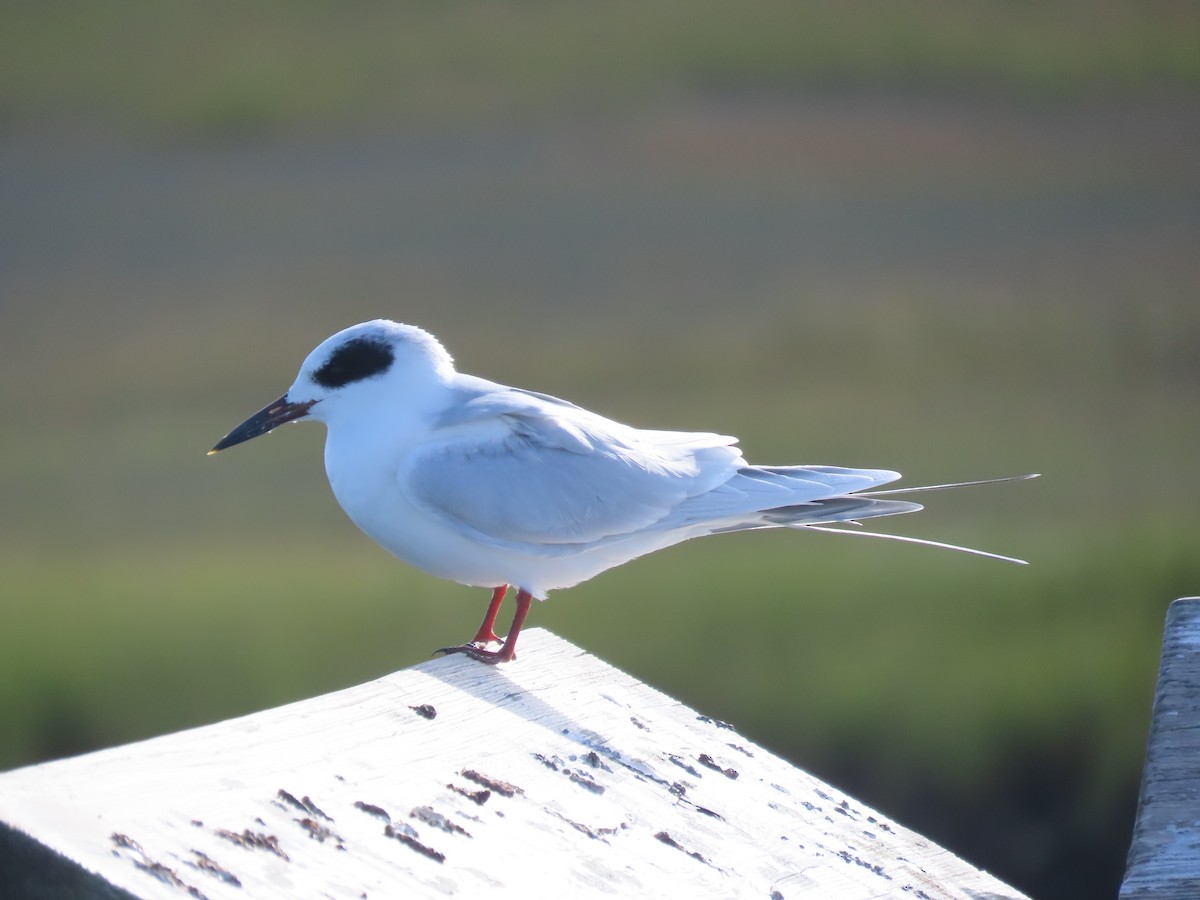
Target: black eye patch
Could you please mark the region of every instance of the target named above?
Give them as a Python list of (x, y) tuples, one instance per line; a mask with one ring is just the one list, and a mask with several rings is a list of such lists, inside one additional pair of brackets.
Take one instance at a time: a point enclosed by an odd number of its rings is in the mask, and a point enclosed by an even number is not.
[(393, 362), (394, 356), (391, 346), (381, 341), (367, 338), (356, 338), (339, 347), (331, 356), (327, 362), (314, 373), (313, 380), (318, 384), (326, 388), (338, 388), (385, 372)]

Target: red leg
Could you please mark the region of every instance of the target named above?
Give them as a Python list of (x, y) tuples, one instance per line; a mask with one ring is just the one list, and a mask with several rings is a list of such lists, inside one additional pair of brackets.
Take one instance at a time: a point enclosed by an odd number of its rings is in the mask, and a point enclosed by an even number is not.
[(485, 645), (491, 642), (500, 642), (500, 638), (494, 632), (496, 618), (507, 590), (508, 585), (500, 585), (494, 589), (490, 604), (483, 620), (475, 636), (469, 643)]
[(520, 588), (516, 601), (517, 606), (512, 625), (500, 649), (494, 651), (481, 648), (472, 644), (468, 644), (456, 647), (444, 648), (438, 652), (447, 653), (464, 653), (477, 660), (489, 664), (495, 664), (515, 659), (516, 642), (532, 603), (532, 594)]

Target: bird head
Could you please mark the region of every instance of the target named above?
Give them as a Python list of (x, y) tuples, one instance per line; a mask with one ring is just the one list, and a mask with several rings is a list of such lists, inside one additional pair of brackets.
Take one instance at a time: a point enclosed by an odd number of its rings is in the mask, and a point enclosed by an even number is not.
[(211, 454), (267, 433), (283, 424), (308, 418), (330, 424), (338, 420), (375, 413), (392, 405), (401, 397), (418, 397), (432, 386), (444, 382), (454, 372), (452, 357), (433, 336), (417, 327), (380, 319), (354, 325), (328, 338), (310, 353), (302, 365), (295, 381), (285, 394), (248, 418), (222, 438), (211, 450)]

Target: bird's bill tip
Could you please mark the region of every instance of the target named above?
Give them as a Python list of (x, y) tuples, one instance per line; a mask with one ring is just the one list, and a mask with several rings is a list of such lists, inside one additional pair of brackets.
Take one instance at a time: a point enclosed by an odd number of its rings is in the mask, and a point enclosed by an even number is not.
[(251, 416), (223, 437), (207, 454), (211, 456), (223, 450), (269, 432), (281, 425), (301, 418), (307, 415), (316, 401), (290, 402), (286, 394)]

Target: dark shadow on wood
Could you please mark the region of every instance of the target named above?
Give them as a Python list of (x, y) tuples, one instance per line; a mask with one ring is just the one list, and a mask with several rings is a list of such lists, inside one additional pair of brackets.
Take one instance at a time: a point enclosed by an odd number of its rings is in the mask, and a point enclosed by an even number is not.
[(28, 900), (136, 900), (133, 895), (117, 887), (65, 857), (58, 854), (27, 835), (0, 822), (0, 898)]

